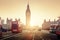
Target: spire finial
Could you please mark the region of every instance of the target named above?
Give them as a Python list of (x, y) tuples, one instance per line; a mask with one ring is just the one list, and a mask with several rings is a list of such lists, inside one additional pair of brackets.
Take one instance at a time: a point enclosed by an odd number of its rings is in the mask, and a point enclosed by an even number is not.
[(30, 11), (29, 4), (29, 0), (27, 0), (27, 11)]
[(28, 1), (28, 6), (29, 4), (29, 0)]

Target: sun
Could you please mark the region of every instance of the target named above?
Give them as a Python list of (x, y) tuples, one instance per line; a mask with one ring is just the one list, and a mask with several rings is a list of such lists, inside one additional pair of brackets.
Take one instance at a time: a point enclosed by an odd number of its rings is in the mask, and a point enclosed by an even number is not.
[(32, 27), (37, 26), (42, 27), (43, 19), (36, 20), (39, 19), (35, 17), (34, 19), (32, 16), (30, 23), (31, 28)]
[(30, 21), (30, 26), (35, 26), (35, 22), (34, 21)]
[(37, 26), (39, 23), (35, 20), (31, 20), (30, 22), (30, 26)]

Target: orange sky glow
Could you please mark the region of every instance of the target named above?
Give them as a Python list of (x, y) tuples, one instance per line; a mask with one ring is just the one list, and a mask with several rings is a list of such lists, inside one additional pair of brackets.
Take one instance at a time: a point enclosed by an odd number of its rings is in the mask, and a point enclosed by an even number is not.
[[(31, 13), (31, 25), (37, 25), (41, 26), (41, 24), (42, 24), (44, 19), (49, 20), (49, 19), (54, 20), (52, 19), (57, 19), (58, 16), (60, 16), (60, 0), (29, 0), (30, 9)], [(26, 21), (26, 17), (25, 17), (27, 5), (27, 0), (0, 0), (0, 17), (3, 17), (1, 18), (6, 19), (7, 17), (10, 18), (14, 18), (12, 19), (16, 18), (20, 18), (23, 24), (24, 23), (25, 25)]]

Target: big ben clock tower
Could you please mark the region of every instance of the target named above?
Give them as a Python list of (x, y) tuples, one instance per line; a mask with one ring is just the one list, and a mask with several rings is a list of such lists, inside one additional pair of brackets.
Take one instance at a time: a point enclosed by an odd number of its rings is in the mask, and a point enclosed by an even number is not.
[(28, 1), (26, 12), (26, 27), (29, 28), (30, 26), (30, 20), (31, 14), (29, 6), (29, 2)]

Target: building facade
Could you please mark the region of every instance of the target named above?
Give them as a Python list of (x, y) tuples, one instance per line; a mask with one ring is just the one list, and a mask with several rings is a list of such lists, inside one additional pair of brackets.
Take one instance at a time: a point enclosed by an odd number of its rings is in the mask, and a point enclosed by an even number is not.
[[(53, 21), (48, 20), (50, 21), (47, 21), (45, 19), (42, 25), (42, 29), (46, 29), (55, 28), (56, 30), (57, 25), (60, 25), (60, 17), (58, 17), (58, 20), (53, 19), (55, 20)], [(53, 26), (54, 26), (54, 27), (53, 28)]]

